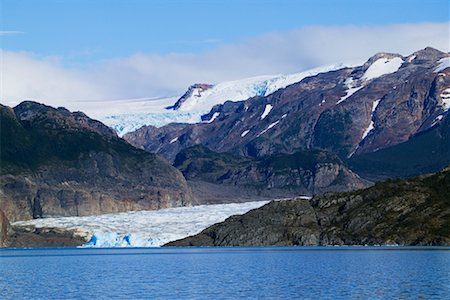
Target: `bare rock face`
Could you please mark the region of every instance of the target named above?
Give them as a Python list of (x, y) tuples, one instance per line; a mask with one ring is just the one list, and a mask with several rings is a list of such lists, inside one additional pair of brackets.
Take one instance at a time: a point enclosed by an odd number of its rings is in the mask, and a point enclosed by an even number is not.
[(9, 221), (6, 216), (2, 210), (0, 210), (0, 247), (4, 247), (8, 245), (8, 236), (11, 232)]
[(116, 136), (111, 129), (99, 122), (91, 119), (81, 113), (73, 113), (61, 108), (56, 109), (32, 102), (25, 102), (14, 108), (0, 107), (2, 132), (1, 139), (0, 208), (11, 221), (51, 216), (78, 216), (134, 210), (151, 209), (189, 205), (193, 203), (193, 196), (182, 174), (160, 157), (135, 148)]
[(423, 176), (408, 180), (387, 181), (366, 189), (347, 193), (330, 193), (315, 197), (311, 200), (297, 199), (286, 201), (274, 201), (260, 208), (251, 211), (241, 216), (233, 216), (221, 223), (216, 224), (193, 236), (166, 244), (169, 246), (246, 246), (305, 245), (309, 246), (324, 245), (430, 245), (450, 246), (450, 171), (448, 169), (430, 176)]
[(213, 87), (213, 85), (209, 84), (202, 83), (198, 83), (190, 86), (186, 92), (186, 93), (182, 95), (172, 107), (168, 107), (167, 109), (172, 109), (176, 110), (180, 109), (182, 105), (186, 100), (187, 99), (192, 96), (197, 97), (201, 97), (201, 93)]
[[(426, 48), (406, 57), (397, 54), (381, 53), (372, 57), (362, 66), (323, 73), (313, 77), (309, 77), (265, 97), (255, 97), (239, 102), (229, 102), (213, 107), (207, 118), (218, 112), (217, 118), (211, 123), (185, 125), (171, 124), (158, 128), (148, 126), (127, 134), (124, 138), (137, 147), (161, 154), (172, 162), (180, 150), (199, 144), (218, 152), (227, 152), (252, 157), (260, 157), (280, 153), (292, 153), (299, 150), (316, 149), (326, 150), (337, 154), (343, 159), (390, 147), (406, 141), (412, 137), (428, 130), (439, 123), (447, 108), (444, 102), (444, 91), (450, 87), (450, 68), (436, 72), (441, 60), (450, 55), (431, 48)], [(274, 107), (265, 118), (261, 118), (267, 104)]]

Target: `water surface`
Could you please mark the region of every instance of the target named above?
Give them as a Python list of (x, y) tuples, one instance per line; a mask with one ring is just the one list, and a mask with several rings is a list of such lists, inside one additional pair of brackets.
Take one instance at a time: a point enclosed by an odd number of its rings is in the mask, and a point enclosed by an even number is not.
[(185, 298), (208, 299), (261, 298), (346, 299), (352, 298), (367, 299), (401, 298), (406, 299), (448, 299), (450, 294), (450, 247), (379, 247), (375, 248), (363, 247), (257, 247), (239, 248), (161, 248), (89, 249), (67, 248), (27, 249), (0, 249), (0, 291), (3, 299), (102, 299)]

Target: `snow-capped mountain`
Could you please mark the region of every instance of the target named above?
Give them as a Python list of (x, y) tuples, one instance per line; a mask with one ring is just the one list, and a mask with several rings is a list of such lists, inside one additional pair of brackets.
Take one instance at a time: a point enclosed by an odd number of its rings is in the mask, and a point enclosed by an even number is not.
[[(329, 151), (338, 154), (342, 159), (383, 149), (406, 141), (413, 136), (426, 131), (443, 121), (450, 107), (450, 71), (449, 64), (450, 55), (432, 48), (427, 48), (406, 56), (389, 53), (380, 53), (373, 56), (363, 65), (345, 68), (308, 77), (306, 73), (263, 80), (267, 85), (257, 85), (258, 79), (245, 87), (253, 88), (247, 95), (254, 93), (261, 95), (241, 102), (227, 102), (213, 107), (209, 113), (203, 116), (204, 124), (194, 124), (174, 127), (169, 125), (161, 128), (143, 128), (124, 137), (136, 146), (152, 152), (159, 152), (171, 161), (182, 149), (199, 144), (205, 145), (212, 150), (220, 152), (229, 152), (245, 156), (260, 157), (281, 153), (291, 153), (300, 149), (317, 149)], [(195, 98), (195, 94), (183, 102), (180, 108), (203, 107), (202, 97)], [(214, 93), (212, 88), (198, 93), (204, 95), (219, 95), (218, 91)], [(288, 87), (273, 91), (282, 86)], [(224, 86), (220, 91), (227, 91)]]
[[(114, 113), (110, 113), (111, 109), (109, 108), (106, 114), (94, 116), (101, 121), (112, 128), (121, 136), (129, 132), (136, 130), (145, 125), (150, 125), (158, 127), (171, 123), (197, 123), (202, 122), (202, 116), (208, 113), (213, 106), (229, 101), (239, 101), (248, 99), (257, 96), (267, 96), (278, 90), (294, 83), (298, 82), (307, 77), (343, 68), (345, 64), (336, 64), (334, 65), (317, 68), (293, 74), (285, 75), (270, 75), (247, 78), (215, 84), (195, 84), (189, 87), (187, 91), (181, 97), (138, 99), (118, 101), (110, 103), (109, 105), (117, 108)], [(205, 121), (211, 121), (211, 119)]]

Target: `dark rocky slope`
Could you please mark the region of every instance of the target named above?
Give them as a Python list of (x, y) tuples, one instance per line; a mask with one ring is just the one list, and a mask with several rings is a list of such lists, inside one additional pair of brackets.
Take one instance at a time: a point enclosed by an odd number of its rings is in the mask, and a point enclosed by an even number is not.
[(199, 145), (182, 150), (175, 159), (174, 164), (183, 174), (190, 184), (197, 199), (203, 203), (224, 202), (234, 202), (260, 198), (266, 199), (285, 198), (301, 195), (311, 195), (331, 191), (347, 191), (367, 187), (369, 183), (361, 178), (346, 167), (340, 158), (333, 154), (323, 151), (316, 150), (308, 151), (302, 151), (291, 154), (281, 154), (258, 158), (243, 157), (226, 153), (217, 153), (203, 146)]
[(5, 106), (0, 107), (1, 140), (0, 157), (0, 208), (11, 221), (48, 216), (75, 216), (144, 209), (154, 209), (192, 204), (193, 199), (192, 194), (182, 174), (157, 155), (136, 149), (115, 135), (111, 129), (99, 122), (91, 119), (81, 113), (72, 113), (62, 107), (57, 109), (33, 102), (24, 102), (13, 109)]
[(431, 173), (441, 169), (450, 164), (450, 114), (447, 114), (440, 123), (425, 131), (419, 133), (413, 136), (407, 141), (391, 147), (368, 153), (352, 157), (347, 162), (354, 171), (363, 177), (373, 181), (376, 181), (389, 178), (404, 177), (410, 177), (420, 174)]
[(391, 244), (406, 245), (450, 245), (450, 168), (433, 175), (419, 177), (408, 180), (392, 180), (377, 184), (370, 188), (353, 192), (328, 194), (315, 197), (311, 200), (274, 201), (258, 209), (253, 210), (241, 216), (233, 216), (221, 223), (211, 226), (197, 235), (167, 244), (167, 246), (247, 246), (280, 245), (383, 245)]
[(11, 226), (8, 219), (0, 209), (0, 247), (47, 247), (58, 246), (56, 247), (65, 246), (80, 246), (86, 243), (88, 239), (85, 233), (77, 230), (70, 230), (54, 228), (47, 228), (43, 229), (35, 228), (15, 227)]
[[(429, 47), (406, 57), (397, 54), (381, 53), (371, 58), (362, 66), (324, 73), (303, 80), (278, 91), (266, 97), (256, 97), (240, 102), (228, 102), (214, 107), (206, 118), (218, 113), (218, 117), (211, 123), (191, 124), (170, 124), (160, 128), (148, 126), (127, 134), (124, 138), (137, 147), (160, 154), (173, 161), (180, 150), (199, 144), (203, 145), (217, 152), (225, 152), (252, 157), (263, 157), (269, 155), (283, 153), (293, 153), (300, 150), (317, 149), (329, 151), (337, 154), (343, 159), (352, 156), (356, 156), (390, 147), (408, 140), (413, 136), (439, 125), (441, 119), (448, 110), (444, 101), (445, 90), (450, 87), (450, 68), (436, 72), (442, 59), (450, 55)], [(365, 77), (366, 72), (375, 64), (379, 70), (383, 64), (402, 59), (401, 67), (395, 72), (372, 78)], [(268, 104), (274, 107), (265, 118), (261, 116)], [(373, 124), (373, 129), (365, 136), (364, 134)], [(355, 92), (345, 99), (350, 90)]]

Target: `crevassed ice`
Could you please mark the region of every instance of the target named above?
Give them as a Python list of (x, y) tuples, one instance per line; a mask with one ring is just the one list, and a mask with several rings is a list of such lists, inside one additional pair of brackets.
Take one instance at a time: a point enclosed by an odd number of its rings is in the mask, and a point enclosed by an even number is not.
[(270, 201), (255, 201), (253, 202), (210, 205), (204, 205), (189, 207), (168, 208), (155, 211), (139, 211), (91, 216), (81, 217), (69, 217), (34, 219), (34, 220), (16, 222), (12, 225), (33, 225), (39, 228), (45, 227), (71, 229), (78, 229), (92, 233), (92, 240), (85, 246), (92, 247), (157, 247), (169, 242), (199, 233), (204, 229), (216, 223), (223, 221), (231, 215), (242, 214), (259, 207)]
[(114, 129), (120, 136), (140, 128), (145, 125), (149, 125), (160, 127), (173, 122), (180, 123), (201, 123), (201, 116), (207, 114), (214, 105), (221, 104), (227, 101), (243, 101), (255, 96), (267, 96), (278, 90), (302, 80), (307, 77), (314, 76), (320, 73), (336, 70), (346, 67), (352, 66), (357, 64), (336, 64), (328, 66), (321, 67), (289, 75), (271, 75), (254, 77), (220, 83), (207, 90), (201, 91), (195, 91), (191, 97), (187, 98), (178, 110), (168, 110), (165, 108), (172, 105), (177, 101), (178, 97), (165, 98), (124, 100), (108, 102), (108, 107), (105, 111), (104, 105), (98, 105), (95, 107), (102, 107), (102, 113), (92, 115), (96, 118)]

